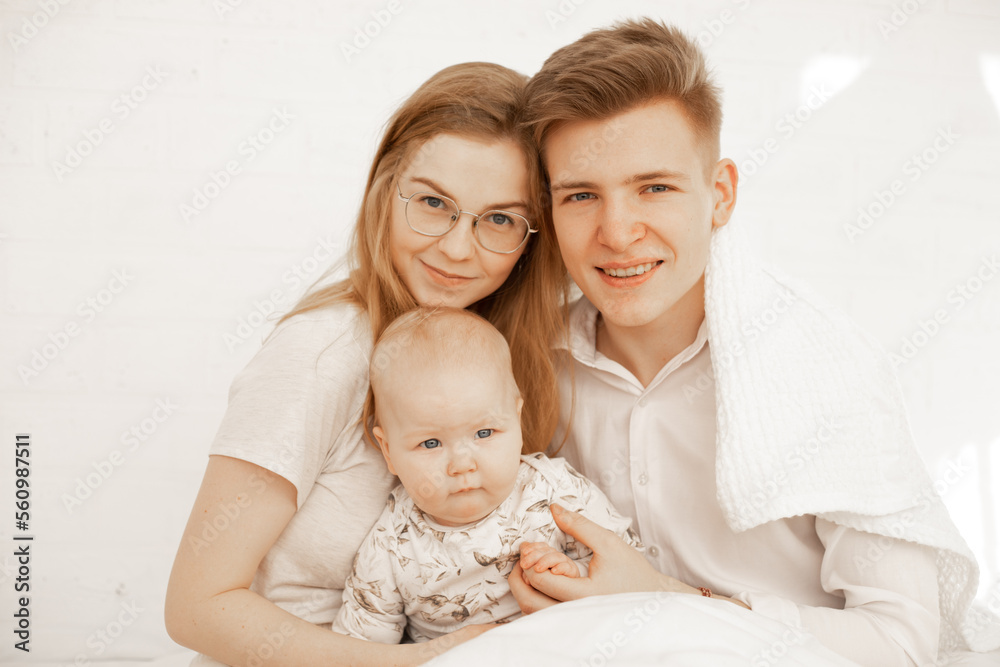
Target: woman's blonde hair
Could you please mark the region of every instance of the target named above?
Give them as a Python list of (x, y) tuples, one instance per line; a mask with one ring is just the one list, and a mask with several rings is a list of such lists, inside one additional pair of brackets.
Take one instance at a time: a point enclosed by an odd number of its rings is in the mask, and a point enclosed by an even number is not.
[[(373, 160), (349, 249), (350, 274), (346, 280), (308, 292), (282, 320), (339, 302), (352, 302), (368, 313), (374, 342), (395, 318), (418, 305), (393, 266), (389, 246), (390, 211), (395, 196), (394, 179), (413, 159), (419, 159), (418, 149), (437, 134), (446, 133), (477, 139), (514, 141), (524, 151), (530, 186), (528, 218), (541, 230), (527, 241), (527, 248), (504, 283), (494, 292), (467, 308), (488, 320), (504, 335), (512, 351), (514, 375), (526, 401), (521, 415), (526, 453), (545, 450), (553, 436), (558, 419), (559, 405), (551, 347), (565, 332), (568, 283), (547, 208), (543, 178), (534, 142), (521, 123), (524, 113), (526, 76), (492, 63), (466, 63), (444, 68), (419, 87), (392, 116)], [(374, 411), (365, 410), (366, 430)]]

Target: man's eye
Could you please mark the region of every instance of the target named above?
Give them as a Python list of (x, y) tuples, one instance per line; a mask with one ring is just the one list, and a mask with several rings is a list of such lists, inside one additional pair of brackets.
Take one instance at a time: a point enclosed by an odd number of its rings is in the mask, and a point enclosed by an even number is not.
[(659, 193), (666, 192), (670, 191), (671, 187), (664, 185), (652, 185), (647, 188), (648, 191), (655, 193)]
[(480, 439), (489, 437), (493, 434), (494, 430), (492, 429), (481, 429), (476, 433), (476, 437)]
[(588, 200), (594, 198), (594, 195), (591, 193), (575, 193), (568, 196), (567, 199), (570, 201), (576, 202)]
[(441, 442), (436, 439), (429, 439), (420, 443), (418, 446), (425, 449), (432, 449), (437, 448), (441, 446)]

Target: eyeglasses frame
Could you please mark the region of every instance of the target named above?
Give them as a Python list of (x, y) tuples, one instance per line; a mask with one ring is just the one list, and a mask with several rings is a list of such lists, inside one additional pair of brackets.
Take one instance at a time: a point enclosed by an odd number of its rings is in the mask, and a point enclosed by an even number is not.
[[(492, 209), (477, 215), (473, 212), (462, 210), (456, 201), (447, 196), (432, 192), (418, 191), (407, 197), (403, 196), (397, 180), (396, 184), (398, 196), (407, 206), (412, 198), (420, 194), (429, 195), (450, 202), (458, 211), (449, 229), (439, 234), (430, 234), (414, 228), (410, 222), (404, 207), (404, 217), (409, 228), (416, 233), (433, 238), (440, 238), (450, 232), (457, 224), (463, 214), (467, 214), (473, 217), (473, 226), (475, 238), (481, 247), (490, 252), (501, 254), (511, 254), (521, 249), (532, 234), (536, 233), (540, 230), (532, 228), (532, 224), (525, 216), (508, 211)], [(500, 213), (521, 218), (527, 224), (528, 230), (521, 242), (514, 249), (507, 251), (500, 251), (487, 247), (482, 241), (479, 235), (478, 221), (488, 213)]]

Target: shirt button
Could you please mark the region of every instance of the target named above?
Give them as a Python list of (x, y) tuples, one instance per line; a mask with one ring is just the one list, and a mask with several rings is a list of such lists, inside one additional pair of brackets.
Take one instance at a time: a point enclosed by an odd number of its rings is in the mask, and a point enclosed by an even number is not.
[(648, 480), (648, 475), (645, 473), (643, 473), (638, 476), (637, 480), (640, 485), (644, 485), (647, 484)]
[(645, 398), (641, 398), (638, 402), (639, 407), (645, 407), (647, 404), (648, 400), (644, 397)]
[(648, 554), (653, 557), (658, 557), (658, 556), (660, 552), (658, 548), (654, 545), (648, 548)]

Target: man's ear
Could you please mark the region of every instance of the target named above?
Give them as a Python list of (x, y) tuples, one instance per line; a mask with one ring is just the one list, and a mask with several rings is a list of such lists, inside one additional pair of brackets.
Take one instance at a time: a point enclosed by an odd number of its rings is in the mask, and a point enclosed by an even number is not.
[(721, 227), (728, 223), (736, 203), (738, 179), (738, 171), (736, 165), (731, 159), (726, 158), (719, 161), (715, 168), (713, 184), (714, 194), (714, 204), (712, 220), (713, 227)]
[(388, 469), (391, 474), (396, 475), (388, 450), (388, 441), (385, 436), (384, 430), (379, 426), (375, 425), (372, 430), (372, 433), (379, 445), (382, 454), (386, 462)]

